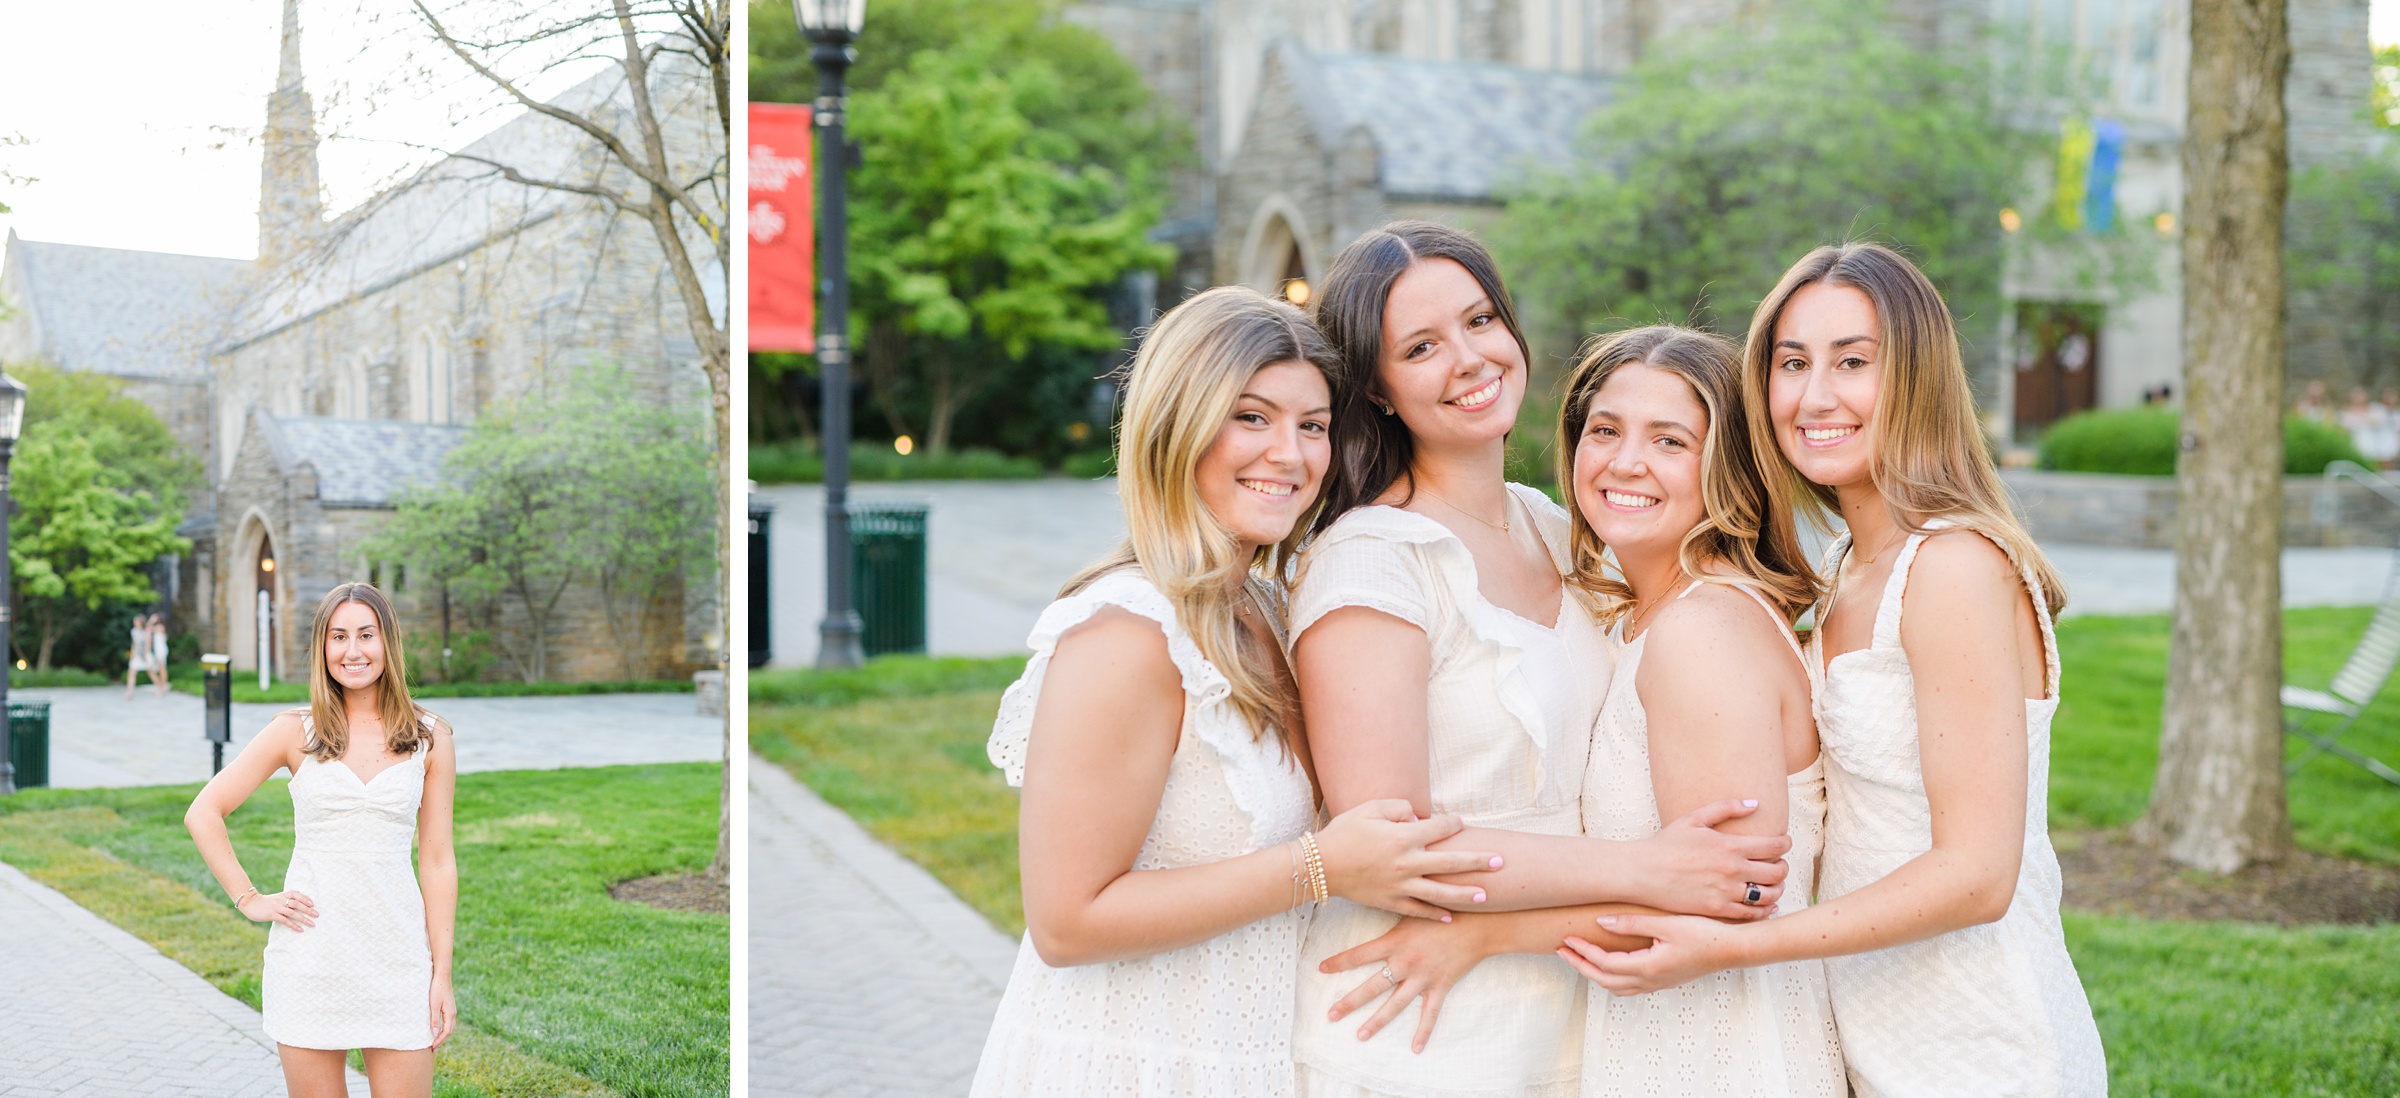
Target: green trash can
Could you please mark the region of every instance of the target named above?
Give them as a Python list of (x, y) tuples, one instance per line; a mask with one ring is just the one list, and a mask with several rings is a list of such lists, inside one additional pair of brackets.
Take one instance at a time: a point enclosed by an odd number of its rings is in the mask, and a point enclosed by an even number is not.
[(50, 702), (46, 700), (12, 701), (7, 705), (10, 728), (10, 760), (14, 768), (14, 784), (19, 788), (47, 787), (49, 783)]
[(878, 500), (851, 505), (849, 516), (855, 601), (862, 620), (862, 649), (867, 657), (898, 652), (923, 652), (927, 645), (927, 504)]

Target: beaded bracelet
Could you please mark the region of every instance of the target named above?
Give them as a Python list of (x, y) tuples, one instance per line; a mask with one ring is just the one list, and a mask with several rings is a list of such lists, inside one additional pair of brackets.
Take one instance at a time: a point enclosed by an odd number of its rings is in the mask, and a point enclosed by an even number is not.
[(1304, 832), (1301, 838), (1302, 854), (1306, 867), (1308, 889), (1311, 901), (1317, 903), (1323, 903), (1329, 896), (1328, 885), (1323, 860), (1313, 832)]

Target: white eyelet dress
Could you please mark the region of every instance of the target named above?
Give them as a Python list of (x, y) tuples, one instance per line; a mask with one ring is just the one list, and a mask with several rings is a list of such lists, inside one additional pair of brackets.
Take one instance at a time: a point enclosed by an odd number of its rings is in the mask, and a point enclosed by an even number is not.
[[(1896, 947), (1826, 960), (1843, 1053), (1855, 1091), (1862, 1098), (1925, 1095), (2085, 1096), (2107, 1093), (2104, 1053), (2085, 993), (2066, 949), (2059, 914), (2062, 875), (2046, 830), (2050, 734), (2062, 674), (2047, 606), (2031, 572), (2018, 560), (2021, 580), (2032, 596), (2045, 654), (2047, 698), (2025, 701), (2029, 769), (2022, 860), (2012, 904), (2000, 920)], [(1926, 535), (1908, 537), (1877, 606), (1870, 647), (1841, 655), (1823, 666), (1816, 711), (1827, 768), (1830, 812), (1819, 886), (1820, 901), (1837, 898), (1873, 883), (1931, 848), (1931, 817), (1920, 760), (1915, 681), (1900, 639), (1906, 578)], [(1846, 534), (1829, 549), (1825, 574), (1836, 577), (1851, 542)], [(1822, 631), (1811, 637), (1811, 664), (1822, 659)], [(1939, 519), (1928, 528), (1956, 525)]]
[[(1232, 1098), (1291, 1094), (1292, 968), (1303, 938), (1305, 908), (1296, 908), (1194, 945), (1138, 959), (1063, 968), (1049, 966), (1025, 939), (981, 1056), (971, 1093), (976, 1096), (1067, 1095), (1214, 1096)], [(1059, 638), (1106, 606), (1120, 607), (1159, 623), (1186, 694), (1182, 728), (1157, 814), (1132, 868), (1150, 870), (1209, 864), (1292, 841), (1315, 821), (1314, 788), (1272, 735), (1260, 737), (1229, 703), (1228, 681), (1191, 640), (1166, 597), (1135, 569), (1110, 573), (1045, 609), (1028, 640), (1033, 653), (1021, 677), (1005, 694), (987, 750), (1012, 785), (1021, 785), (1035, 706)]]
[[(1591, 984), (1584, 1049), (1582, 1094), (1587, 1098), (1709, 1096), (1747, 1093), (1842, 1098), (1848, 1093), (1822, 961), (1807, 960), (1718, 972), (1683, 985), (1639, 996), (1619, 997)], [(1596, 728), (1582, 796), (1584, 834), (1622, 842), (1648, 838), (1663, 827), (1651, 770), (1649, 726), (1636, 681), (1647, 634), (1623, 645)], [(1787, 776), (1789, 852), (1787, 886), (1773, 913), (1779, 917), (1806, 907), (1824, 837), (1826, 798), (1822, 755), (1807, 767)], [(1754, 589), (1736, 585), (1772, 618), (1796, 656), (1806, 660), (1783, 619)], [(1695, 581), (1678, 599), (1701, 586)], [(1622, 638), (1623, 621), (1611, 635)]]
[[(1432, 809), (1461, 815), (1471, 825), (1550, 835), (1580, 835), (1578, 800), (1591, 732), (1614, 661), (1613, 645), (1574, 591), (1564, 591), (1556, 625), (1546, 628), (1490, 603), (1478, 591), (1475, 563), (1466, 546), (1439, 522), (1402, 509), (1373, 505), (1344, 514), (1310, 546), (1291, 600), (1294, 637), (1335, 608), (1364, 605), (1424, 629), (1432, 654), (1427, 692)], [(1382, 1095), (1422, 1098), (1566, 1096), (1579, 1090), (1586, 981), (1555, 956), (1507, 955), (1484, 960), (1450, 991), (1424, 1054), (1410, 1051), (1421, 1003), (1413, 1003), (1368, 1042), (1355, 1038), (1361, 1015), (1330, 1023), (1324, 1014), (1332, 1003), (1373, 974), (1369, 968), (1325, 976), (1316, 969), (1320, 960), (1385, 933), (1399, 916), (1334, 899), (1317, 914), (1297, 971), (1299, 991), (1294, 1047), (1303, 1093), (1312, 1097)], [(1566, 513), (1533, 488), (1509, 487), (1563, 573), (1566, 557)]]
[[(423, 1049), (432, 1045), (429, 999), (432, 971), (424, 903), (412, 868), (411, 853), (424, 786), (427, 737), (409, 760), (393, 764), (363, 783), (345, 763), (306, 756), (288, 785), (294, 812), (294, 849), (282, 888), (309, 896), (318, 912), (315, 924), (304, 932), (273, 924), (265, 951), (261, 990), (264, 1031), (278, 1043), (314, 1050)], [(313, 724), (302, 716), (304, 735), (313, 740)]]

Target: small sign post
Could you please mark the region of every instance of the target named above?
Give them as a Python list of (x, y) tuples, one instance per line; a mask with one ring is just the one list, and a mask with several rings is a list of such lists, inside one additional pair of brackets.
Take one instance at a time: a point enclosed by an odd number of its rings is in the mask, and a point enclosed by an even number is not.
[(230, 655), (210, 653), (202, 656), (204, 691), (204, 735), (212, 745), (212, 776), (222, 770), (224, 749), (230, 741)]

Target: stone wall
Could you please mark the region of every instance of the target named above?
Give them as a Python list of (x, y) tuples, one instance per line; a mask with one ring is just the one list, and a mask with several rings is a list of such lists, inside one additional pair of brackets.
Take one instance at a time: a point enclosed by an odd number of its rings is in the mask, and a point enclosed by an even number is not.
[[(2136, 548), (2164, 549), (2173, 547), (2175, 507), (2175, 478), (2007, 469), (2001, 475), (2015, 499), (2017, 513), (2041, 542)], [(2390, 547), (2400, 543), (2400, 509), (2351, 479), (2329, 483), (2319, 476), (2285, 477), (2283, 543), (2288, 546), (2355, 546)]]

